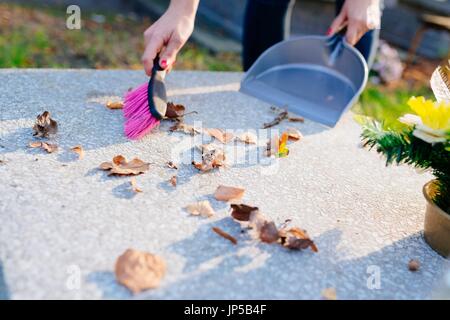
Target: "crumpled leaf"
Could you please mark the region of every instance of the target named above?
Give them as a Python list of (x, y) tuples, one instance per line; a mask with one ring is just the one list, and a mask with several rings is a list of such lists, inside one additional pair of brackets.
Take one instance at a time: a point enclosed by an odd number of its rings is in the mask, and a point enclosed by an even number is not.
[(144, 290), (158, 287), (166, 271), (166, 262), (160, 257), (153, 254), (132, 249), (127, 249), (117, 260), (115, 266), (115, 272), (116, 280), (134, 293), (138, 293)]
[(173, 132), (182, 132), (188, 134), (193, 135), (201, 133), (201, 131), (193, 126), (191, 125), (189, 125), (183, 122), (177, 122), (176, 124), (172, 126), (169, 130)]
[(228, 240), (233, 244), (236, 245), (237, 243), (237, 242), (236, 238), (235, 238), (226, 232), (221, 229), (217, 227), (212, 227), (212, 230), (219, 235)]
[(171, 161), (170, 161), (166, 163), (167, 167), (173, 169), (177, 170), (178, 168), (176, 164), (175, 164)]
[(281, 240), (281, 244), (285, 247), (294, 250), (308, 249), (309, 246), (313, 252), (318, 252), (318, 248), (310, 238), (306, 232), (306, 231), (296, 227), (293, 228), (280, 230), (279, 233)]
[(192, 163), (195, 168), (203, 172), (209, 171), (215, 168), (221, 167), (225, 165), (225, 155), (223, 149), (217, 147), (211, 144), (201, 145), (200, 149), (202, 153), (202, 162), (200, 163), (193, 161)]
[(245, 189), (234, 187), (229, 186), (219, 185), (216, 190), (214, 194), (214, 196), (217, 200), (222, 201), (240, 200), (243, 196), (245, 191)]
[(185, 208), (191, 215), (198, 216), (208, 217), (208, 218), (216, 214), (214, 210), (211, 206), (208, 200), (203, 200), (205, 201), (200, 201), (189, 205)]
[(270, 243), (277, 242), (279, 238), (279, 233), (277, 228), (274, 222), (272, 221), (265, 221), (259, 229), (259, 237), (262, 242)]
[(250, 219), (250, 215), (254, 212), (259, 212), (259, 211), (258, 207), (254, 207), (243, 204), (231, 204), (231, 216), (235, 219), (239, 221), (249, 221)]
[(420, 262), (418, 260), (412, 259), (411, 259), (408, 264), (408, 267), (409, 271), (415, 272), (419, 270), (420, 268)]
[(176, 187), (177, 185), (177, 176), (172, 176), (169, 181), (173, 187)]
[(35, 141), (31, 141), (33, 142), (29, 142), (29, 147), (32, 148), (40, 148), (46, 151), (48, 152), (46, 153), (52, 153), (56, 151), (57, 151), (58, 147), (56, 144), (46, 143), (48, 142)]
[(137, 186), (137, 182), (135, 178), (133, 176), (130, 181), (130, 185), (133, 192), (138, 193), (140, 193), (144, 191)]
[(123, 109), (124, 103), (121, 101), (109, 101), (106, 103), (106, 107), (113, 110), (116, 109)]
[(211, 128), (207, 129), (205, 129), (205, 132), (219, 141), (224, 144), (226, 144), (231, 141), (233, 140), (234, 136), (232, 133), (224, 131), (223, 129)]
[(185, 106), (184, 106), (180, 104), (175, 104), (172, 102), (168, 102), (165, 116), (170, 119), (177, 119), (183, 117), (185, 112)]
[(84, 151), (81, 145), (77, 145), (77, 146), (72, 147), (70, 150), (77, 154), (79, 159), (80, 159), (80, 160), (84, 158)]
[(294, 128), (288, 128), (286, 131), (286, 132), (288, 136), (288, 140), (291, 141), (298, 141), (302, 139), (303, 137), (303, 136), (300, 131)]
[(118, 155), (114, 157), (112, 162), (104, 162), (98, 167), (102, 170), (109, 171), (109, 175), (138, 175), (145, 172), (149, 170), (149, 164), (137, 158), (135, 158), (129, 162), (122, 155)]
[(51, 135), (56, 133), (58, 129), (58, 125), (56, 121), (51, 118), (50, 113), (51, 112), (45, 111), (43, 113), (37, 116), (35, 123), (33, 127), (33, 131), (34, 131), (33, 135), (39, 137), (47, 137)]
[(238, 136), (236, 136), (236, 139), (247, 144), (257, 144), (257, 137), (254, 133), (250, 132), (246, 132)]

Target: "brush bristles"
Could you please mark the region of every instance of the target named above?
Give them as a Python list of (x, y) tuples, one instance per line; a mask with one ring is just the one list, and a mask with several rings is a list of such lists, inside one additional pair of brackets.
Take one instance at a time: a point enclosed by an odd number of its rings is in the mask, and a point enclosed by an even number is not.
[(152, 115), (149, 110), (147, 84), (144, 84), (136, 89), (126, 94), (123, 112), (125, 120), (124, 132), (126, 136), (131, 139), (140, 139), (152, 130), (156, 126), (161, 122)]

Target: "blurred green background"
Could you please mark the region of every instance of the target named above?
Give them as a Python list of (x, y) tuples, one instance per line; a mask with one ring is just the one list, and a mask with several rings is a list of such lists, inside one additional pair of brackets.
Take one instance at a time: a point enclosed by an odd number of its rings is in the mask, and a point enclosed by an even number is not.
[[(143, 51), (142, 33), (152, 22), (151, 18), (139, 16), (131, 11), (124, 13), (120, 11), (83, 11), (82, 30), (70, 30), (66, 28), (66, 17), (65, 6), (41, 5), (37, 2), (17, 1), (0, 1), (0, 68), (86, 68), (109, 69), (113, 68), (132, 69), (142, 69), (140, 58)], [(392, 63), (399, 63), (402, 69), (397, 78), (385, 81), (379, 71), (371, 71), (371, 81), (362, 95), (359, 104), (354, 107), (355, 112), (383, 120), (386, 126), (395, 126), (397, 117), (408, 110), (406, 103), (410, 96), (424, 95), (432, 99), (428, 81), (432, 71), (443, 59), (432, 60), (421, 57), (417, 58), (405, 68), (406, 52), (389, 47), (387, 55), (379, 54), (377, 61), (378, 67), (384, 70)], [(180, 52), (175, 66), (175, 70), (241, 71), (240, 54), (236, 52), (215, 52), (197, 42), (191, 41)]]

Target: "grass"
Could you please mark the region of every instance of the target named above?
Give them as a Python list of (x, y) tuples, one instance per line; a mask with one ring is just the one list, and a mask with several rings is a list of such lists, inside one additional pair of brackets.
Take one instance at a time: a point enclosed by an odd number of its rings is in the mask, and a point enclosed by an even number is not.
[[(140, 58), (144, 49), (142, 36), (143, 32), (152, 22), (148, 19), (108, 13), (103, 16), (104, 21), (98, 21), (92, 14), (82, 11), (82, 30), (70, 30), (66, 28), (66, 15), (65, 8), (47, 8), (27, 6), (12, 4), (0, 4), (0, 68), (22, 68), (26, 67), (45, 68), (110, 68), (142, 69)], [(240, 57), (236, 54), (230, 53), (214, 54), (190, 42), (182, 50), (177, 59), (176, 69), (187, 69), (225, 71), (241, 71)]]
[[(49, 7), (36, 7), (13, 4), (0, 4), (0, 68), (19, 68), (77, 68), (142, 69), (140, 59), (143, 48), (142, 32), (151, 24), (151, 20), (117, 14), (107, 13), (102, 16), (104, 21), (99, 21), (92, 14), (82, 11), (82, 30), (70, 30), (66, 28), (66, 15), (65, 8)], [(369, 85), (362, 95), (359, 103), (354, 107), (353, 111), (384, 121), (385, 126), (394, 126), (398, 123), (396, 119), (402, 114), (409, 111), (406, 103), (410, 96), (419, 95), (432, 96), (428, 86), (429, 75), (425, 75), (412, 88), (407, 81), (393, 89), (382, 86)], [(175, 69), (182, 70), (241, 71), (240, 57), (236, 54), (230, 53), (213, 54), (206, 49), (189, 42), (181, 51), (177, 58)], [(416, 75), (423, 70), (413, 70)]]

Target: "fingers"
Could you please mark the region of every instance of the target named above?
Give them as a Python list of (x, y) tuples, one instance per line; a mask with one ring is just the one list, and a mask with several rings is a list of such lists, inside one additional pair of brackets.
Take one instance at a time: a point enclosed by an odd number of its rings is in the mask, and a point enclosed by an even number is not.
[(155, 58), (161, 49), (164, 45), (164, 41), (162, 37), (156, 35), (152, 35), (149, 37), (145, 37), (146, 45), (146, 47), (144, 53), (142, 57), (142, 63), (143, 63), (146, 74), (150, 76), (152, 71), (153, 66), (153, 62)]
[(329, 36), (334, 34), (339, 31), (344, 24), (346, 20), (347, 17), (344, 11), (340, 11), (342, 12), (334, 19), (327, 32), (328, 37)]
[(367, 26), (362, 23), (356, 23), (350, 23), (347, 29), (346, 36), (346, 40), (350, 45), (354, 46), (358, 42), (368, 29)]
[(184, 44), (184, 42), (179, 36), (173, 35), (170, 39), (166, 46), (163, 50), (160, 56), (160, 63), (161, 67), (165, 68), (169, 67), (175, 62), (177, 54)]

